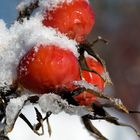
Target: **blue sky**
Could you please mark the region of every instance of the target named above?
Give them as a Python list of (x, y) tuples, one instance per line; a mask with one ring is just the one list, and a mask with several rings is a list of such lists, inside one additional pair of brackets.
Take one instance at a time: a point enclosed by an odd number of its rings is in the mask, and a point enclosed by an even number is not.
[(2, 19), (6, 22), (8, 26), (13, 22), (16, 17), (16, 13), (17, 15), (16, 10), (16, 6), (19, 0), (1, 0), (0, 3), (0, 19)]

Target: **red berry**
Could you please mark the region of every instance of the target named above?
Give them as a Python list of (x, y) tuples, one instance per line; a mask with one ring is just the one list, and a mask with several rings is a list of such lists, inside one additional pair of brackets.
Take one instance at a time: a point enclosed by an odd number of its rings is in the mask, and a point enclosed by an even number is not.
[[(96, 86), (102, 91), (103, 91), (105, 84), (103, 79), (98, 75), (92, 72), (84, 71), (82, 71), (82, 73), (83, 79), (87, 81), (87, 82), (92, 84)], [(93, 103), (96, 99), (96, 96), (90, 93), (86, 92), (82, 92), (82, 93), (76, 96), (75, 99), (78, 103), (79, 102), (80, 105), (89, 105)], [(96, 71), (101, 75), (104, 73), (104, 68), (96, 59), (89, 57), (87, 57), (86, 60), (87, 64), (89, 68)]]
[(92, 9), (89, 3), (85, 0), (74, 0), (70, 3), (67, 3), (65, 2), (61, 5), (56, 8), (56, 9), (48, 11), (45, 12), (44, 17), (43, 24), (48, 27), (49, 26), (54, 27), (52, 28), (57, 28), (60, 32), (66, 34), (69, 38), (74, 39), (75, 39), (79, 42), (80, 42), (84, 41), (87, 34), (91, 31), (95, 21), (94, 16), (93, 10)]
[(27, 89), (37, 93), (42, 93), (52, 91), (55, 89), (59, 88), (63, 88), (68, 87), (66, 88), (71, 88), (72, 84), (71, 82), (75, 80), (79, 80), (80, 77), (79, 66), (77, 59), (71, 51), (67, 50), (65, 50), (57, 46), (51, 45), (41, 45), (37, 46), (37, 50), (38, 49), (36, 52), (36, 47), (31, 49), (21, 60), (17, 69), (17, 74), (18, 80), (21, 85)]

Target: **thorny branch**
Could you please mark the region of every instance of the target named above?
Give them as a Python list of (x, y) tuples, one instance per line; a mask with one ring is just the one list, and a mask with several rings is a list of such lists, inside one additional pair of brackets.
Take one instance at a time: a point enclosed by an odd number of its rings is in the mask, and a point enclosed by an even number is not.
[[(106, 100), (109, 100), (111, 104), (109, 105), (97, 103), (93, 103), (91, 113), (86, 115), (82, 117), (82, 120), (86, 128), (98, 138), (96, 139), (103, 140), (107, 140), (93, 125), (90, 120), (105, 120), (116, 125), (125, 126), (132, 128), (137, 134), (139, 136), (140, 136), (137, 130), (133, 127), (131, 125), (120, 123), (117, 118), (114, 117), (109, 114), (104, 108), (108, 107), (113, 107), (115, 103), (115, 106), (118, 111), (119, 110), (123, 111), (124, 113), (130, 113), (133, 111), (128, 111), (126, 112), (126, 110), (122, 109), (122, 105), (123, 106), (121, 102), (115, 102), (116, 100), (111, 98), (111, 97), (106, 96), (101, 93), (97, 93), (96, 91), (89, 89), (87, 90), (95, 94), (100, 98), (102, 98)], [(48, 118), (50, 117), (51, 113), (52, 112), (47, 112), (46, 116), (43, 118), (41, 114), (38, 110), (39, 109), (35, 108), (37, 120), (38, 122), (37, 124), (33, 126), (27, 118), (21, 113), (20, 112), (19, 117), (21, 117), (33, 131), (34, 132), (38, 135), (43, 135), (44, 133), (43, 125), (43, 121), (47, 121), (48, 128), (48, 132), (50, 136), (52, 131)], [(80, 87), (73, 91), (72, 93), (70, 90), (68, 94), (67, 92), (67, 95), (71, 95), (72, 99), (76, 95), (80, 94), (82, 92), (87, 89)], [(33, 103), (38, 103), (39, 97), (37, 96), (32, 96), (28, 98), (28, 102), (29, 101)], [(3, 137), (9, 139), (1, 132), (1, 138)], [(40, 133), (38, 133), (38, 131), (40, 128), (41, 126), (42, 132)], [(64, 95), (62, 94), (62, 98), (66, 99), (68, 97), (64, 97)], [(71, 98), (69, 98), (68, 102), (70, 101), (71, 103)], [(113, 106), (112, 103), (112, 99), (113, 101)], [(76, 107), (78, 105), (77, 103)], [(90, 114), (93, 113), (92, 115)], [(134, 111), (133, 113), (135, 113)]]

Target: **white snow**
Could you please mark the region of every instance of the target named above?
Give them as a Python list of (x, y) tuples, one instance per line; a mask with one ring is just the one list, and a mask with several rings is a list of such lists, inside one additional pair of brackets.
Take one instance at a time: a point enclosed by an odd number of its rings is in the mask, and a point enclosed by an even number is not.
[(12, 81), (11, 83), (11, 79), (14, 79), (12, 73), (12, 67), (14, 67), (13, 63), (12, 62), (13, 58), (14, 60), (14, 55), (13, 50), (11, 50), (9, 46), (11, 45), (11, 36), (9, 30), (7, 29), (5, 24), (3, 20), (0, 20), (0, 87), (5, 85), (5, 83), (10, 83), (11, 85)]
[(13, 35), (16, 33), (17, 41), (15, 42), (20, 44), (19, 45), (26, 49), (28, 49), (38, 44), (56, 45), (57, 46), (64, 49), (67, 49), (73, 52), (77, 58), (79, 55), (76, 47), (77, 43), (73, 40), (68, 39), (65, 35), (63, 35), (59, 32), (52, 28), (48, 28), (42, 25), (42, 21), (41, 23), (42, 18), (40, 16), (36, 16), (34, 17), (33, 17), (29, 20), (25, 20), (23, 24), (20, 24), (17, 22), (12, 26), (10, 30)]

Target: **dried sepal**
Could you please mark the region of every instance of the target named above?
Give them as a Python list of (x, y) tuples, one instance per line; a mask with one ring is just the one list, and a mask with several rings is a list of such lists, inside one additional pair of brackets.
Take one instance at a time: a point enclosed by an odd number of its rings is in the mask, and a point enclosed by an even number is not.
[[(50, 122), (49, 124), (49, 118), (52, 113), (52, 111), (51, 113), (50, 111), (46, 113), (46, 115), (42, 120), (42, 122), (46, 120), (47, 125), (48, 129), (48, 133), (50, 137), (52, 133)], [(36, 125), (36, 130), (39, 130), (40, 128), (40, 126), (41, 128), (43, 123), (38, 122)]]
[[(77, 47), (80, 54), (79, 59), (79, 63), (82, 71), (83, 70), (84, 70), (95, 73), (96, 74), (102, 78), (105, 82), (107, 84), (112, 84), (112, 82), (108, 72), (107, 71), (105, 63), (99, 56), (92, 48), (90, 44), (87, 42), (88, 43), (81, 44)], [(87, 64), (86, 61), (84, 54), (86, 52), (90, 55), (94, 57), (104, 68), (105, 71), (103, 75), (100, 75), (97, 71), (93, 70), (90, 69)]]
[(92, 109), (93, 115), (89, 114), (85, 116), (87, 118), (93, 120), (104, 120), (115, 125), (128, 127), (135, 131), (135, 132), (139, 138), (140, 136), (140, 132), (139, 132), (132, 126), (131, 125), (120, 122), (119, 123), (119, 119), (115, 117), (110, 115), (104, 108), (104, 105), (102, 105), (98, 102), (99, 103), (93, 103), (92, 107), (93, 111)]
[(86, 89), (85, 91), (87, 91), (93, 94), (97, 94), (95, 95), (100, 98), (105, 99), (111, 102), (114, 107), (118, 110), (128, 114), (129, 112), (129, 111), (124, 105), (120, 99), (113, 98), (106, 95), (101, 92), (100, 93), (96, 91), (94, 91), (90, 89)]
[(117, 109), (122, 111), (128, 114), (129, 114), (129, 111), (126, 107), (122, 102), (120, 99), (112, 98), (108, 97), (108, 98), (111, 102), (111, 103), (115, 104), (114, 105)]
[(51, 126), (49, 120), (49, 118), (52, 113), (52, 111), (51, 113), (50, 111), (46, 113), (46, 121), (48, 129), (48, 133), (50, 137), (52, 133), (52, 131)]
[(97, 138), (97, 140), (109, 140), (107, 138), (102, 135), (100, 131), (96, 128), (94, 126), (90, 120), (91, 119), (89, 119), (85, 116), (84, 116), (81, 118), (84, 125), (89, 132), (93, 135), (95, 135), (93, 136)]
[[(44, 134), (44, 130), (43, 121), (44, 121), (42, 116), (38, 109), (35, 107), (34, 107), (36, 114), (36, 118), (38, 122), (38, 124), (36, 125), (34, 125), (34, 132), (39, 135), (43, 135)], [(38, 131), (40, 127), (38, 127), (38, 125), (41, 126), (41, 133), (38, 132)]]
[[(79, 62), (81, 70), (84, 70), (95, 73), (96, 74), (100, 77), (105, 81), (107, 80), (103, 79), (106, 77), (104, 77), (98, 73), (98, 72), (94, 70), (89, 68), (86, 61), (84, 54), (80, 54), (79, 58)], [(81, 73), (81, 77), (82, 79), (82, 75)]]
[(33, 126), (32, 125), (28, 119), (26, 118), (24, 114), (20, 113), (19, 116), (30, 128), (30, 129), (34, 130)]
[(36, 114), (36, 118), (39, 123), (42, 123), (40, 122), (44, 119), (43, 118), (41, 114), (37, 108), (35, 107), (34, 107)]
[[(25, 115), (21, 113), (20, 115), (19, 113), (19, 116), (22, 120), (23, 118), (23, 120), (29, 127), (34, 133), (40, 136), (44, 134), (44, 129), (42, 121), (40, 124), (40, 122), (34, 125), (32, 125)], [(42, 132), (39, 133), (38, 130), (39, 128), (40, 130), (40, 126), (42, 128)]]

